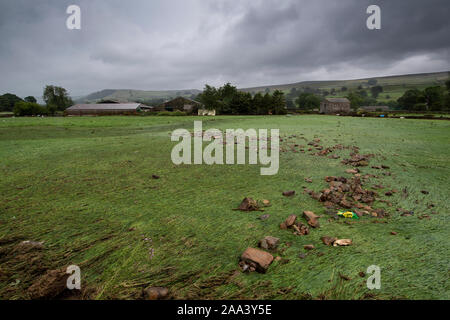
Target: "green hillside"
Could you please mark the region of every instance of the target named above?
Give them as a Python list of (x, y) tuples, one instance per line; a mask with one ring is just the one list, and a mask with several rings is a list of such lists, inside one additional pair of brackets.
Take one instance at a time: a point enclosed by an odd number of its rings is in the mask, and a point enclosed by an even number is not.
[[(277, 85), (246, 88), (240, 90), (253, 93), (260, 92), (273, 91), (277, 89), (288, 93), (295, 88), (296, 89), (302, 91), (306, 89), (317, 90), (317, 89), (327, 91), (335, 90), (335, 94), (328, 96), (341, 97), (346, 95), (348, 90), (355, 90), (360, 86), (366, 90), (370, 87), (369, 80), (377, 80), (376, 84), (383, 87), (383, 92), (379, 95), (378, 100), (383, 101), (397, 99), (407, 90), (414, 88), (423, 89), (430, 86), (443, 85), (446, 80), (450, 78), (450, 71), (445, 72), (414, 74), (393, 76), (369, 78), (350, 80), (318, 81), (307, 81), (290, 84)], [(342, 87), (346, 87), (347, 91), (342, 91)]]
[(178, 90), (152, 91), (139, 90), (125, 89), (106, 89), (88, 95), (84, 97), (77, 100), (77, 102), (81, 102), (90, 103), (95, 102), (101, 100), (108, 100), (131, 101), (150, 101), (160, 99), (168, 99), (173, 98), (179, 96), (190, 97), (193, 95), (197, 95), (201, 91), (196, 89)]
[[(289, 84), (273, 85), (239, 89), (239, 90), (252, 93), (281, 90), (289, 94), (294, 88), (299, 91), (310, 90), (318, 90), (331, 92), (326, 96), (341, 97), (346, 95), (349, 90), (354, 90), (361, 86), (364, 90), (370, 88), (369, 81), (376, 80), (376, 84), (383, 87), (383, 92), (379, 95), (378, 100), (381, 101), (396, 100), (407, 90), (414, 88), (423, 89), (430, 86), (443, 85), (446, 80), (450, 77), (450, 71), (444, 72), (415, 74), (348, 80), (318, 81), (306, 81)], [(79, 102), (90, 103), (105, 99), (112, 100), (150, 102), (158, 100), (167, 100), (179, 96), (189, 97), (191, 98), (202, 91), (197, 89), (152, 91), (125, 89), (106, 89), (88, 95), (76, 100)], [(345, 91), (341, 90), (344, 86), (348, 89)], [(335, 90), (333, 93), (330, 91)]]

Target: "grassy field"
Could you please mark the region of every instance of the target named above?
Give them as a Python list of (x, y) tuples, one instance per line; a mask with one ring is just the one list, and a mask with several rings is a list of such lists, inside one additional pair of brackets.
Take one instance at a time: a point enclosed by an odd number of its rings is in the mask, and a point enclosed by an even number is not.
[[(203, 128), (278, 128), (283, 138), (279, 173), (273, 176), (260, 176), (260, 165), (173, 165), (170, 159), (171, 148), (170, 133), (177, 128), (193, 129), (193, 121), (200, 117), (116, 117), (0, 118), (0, 299), (30, 298), (27, 290), (45, 271), (75, 264), (81, 267), (83, 297), (95, 299), (140, 299), (143, 287), (164, 286), (169, 288), (171, 298), (186, 299), (334, 299), (450, 299), (449, 266), (449, 205), (447, 201), (450, 189), (450, 121), (338, 117), (308, 115), (304, 116), (255, 116), (203, 118)], [(349, 176), (340, 160), (348, 157), (349, 150), (335, 151), (342, 159), (332, 159), (290, 150), (293, 144), (304, 145), (316, 137), (325, 146), (340, 144), (360, 147), (361, 154), (374, 153), (369, 166), (361, 168), (363, 174), (371, 173), (380, 177), (371, 179), (364, 187), (381, 184), (380, 198), (392, 201), (392, 207), (377, 201), (374, 208), (384, 208), (391, 216), (384, 218), (365, 217), (351, 222), (329, 219), (322, 204), (302, 192), (303, 186), (318, 191), (326, 187), (325, 176)], [(256, 247), (259, 239), (269, 235), (280, 238), (280, 249), (274, 255), (284, 258), (271, 264), (266, 274), (239, 272), (238, 257), (249, 246)], [(278, 227), (290, 214), (300, 215), (306, 209), (321, 215), (321, 227), (303, 237)], [(233, 211), (246, 196), (272, 201), (265, 211), (271, 217), (263, 221), (256, 218), (263, 213)], [(357, 274), (373, 264), (381, 267), (381, 290), (366, 289), (366, 279)], [(353, 239), (353, 245), (348, 247), (326, 247), (319, 239), (325, 235)], [(44, 249), (24, 253), (16, 250), (22, 240), (44, 241)], [(390, 197), (383, 196), (386, 190), (406, 188), (410, 191), (407, 198), (399, 192)], [(381, 164), (389, 166), (390, 176), (370, 167)], [(415, 211), (413, 216), (401, 216), (396, 207)], [(296, 195), (287, 199), (280, 194), (286, 190), (296, 190)], [(307, 253), (303, 248), (304, 244), (314, 244), (316, 249)], [(303, 260), (298, 257), (300, 253), (308, 254)], [(311, 178), (313, 183), (305, 183), (304, 178)], [(159, 175), (161, 179), (152, 179), (153, 174)], [(430, 218), (419, 219), (424, 213)], [(345, 281), (339, 274), (351, 279)]]

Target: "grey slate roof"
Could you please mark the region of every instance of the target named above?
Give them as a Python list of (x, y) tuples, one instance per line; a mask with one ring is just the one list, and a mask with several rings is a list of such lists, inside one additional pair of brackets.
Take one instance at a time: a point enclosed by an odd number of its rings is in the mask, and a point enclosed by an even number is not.
[(334, 103), (349, 103), (350, 101), (346, 98), (326, 98), (325, 101), (326, 101)]
[(102, 103), (100, 104), (77, 104), (72, 106), (65, 110), (135, 110), (142, 105), (139, 103), (112, 103), (110, 104), (106, 103)]

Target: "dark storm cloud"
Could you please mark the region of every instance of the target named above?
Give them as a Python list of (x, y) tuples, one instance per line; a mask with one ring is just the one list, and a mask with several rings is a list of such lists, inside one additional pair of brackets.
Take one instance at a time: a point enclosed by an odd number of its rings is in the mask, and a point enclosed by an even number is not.
[[(450, 5), (447, 0), (407, 0), (372, 1), (360, 0), (276, 1), (272, 0), (220, 1), (199, 0), (137, 1), (100, 0), (94, 1), (25, 1), (1, 0), (0, 5), (0, 93), (8, 91), (23, 95), (40, 95), (43, 86), (50, 83), (65, 86), (76, 96), (105, 88), (164, 89), (201, 88), (206, 82), (216, 85), (229, 81), (242, 87), (309, 80), (320, 80), (378, 76), (392, 74), (450, 70), (449, 21)], [(69, 4), (79, 4), (82, 11), (82, 29), (78, 31), (65, 29), (66, 9)], [(366, 8), (371, 4), (380, 5), (382, 13), (382, 29), (373, 31), (366, 29)]]

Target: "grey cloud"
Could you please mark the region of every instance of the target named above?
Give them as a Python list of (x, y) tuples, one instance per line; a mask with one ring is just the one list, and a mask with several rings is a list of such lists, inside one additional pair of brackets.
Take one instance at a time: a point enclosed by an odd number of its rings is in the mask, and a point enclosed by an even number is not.
[[(1, 0), (0, 6), (0, 69), (3, 75), (0, 79), (0, 92), (14, 92), (22, 96), (31, 94), (39, 96), (44, 85), (50, 83), (66, 86), (75, 96), (106, 88), (130, 88), (150, 90), (200, 88), (207, 82), (216, 85), (229, 81), (242, 87), (311, 80), (376, 76), (405, 72), (446, 71), (450, 69), (450, 44), (447, 38), (450, 33), (449, 12), (450, 7), (447, 0), (408, 0), (280, 1), (268, 0), (218, 1), (196, 0), (139, 1), (97, 0), (47, 1)], [(69, 4), (79, 4), (82, 10), (82, 31), (73, 31), (65, 29), (66, 9)], [(371, 4), (378, 4), (382, 11), (382, 30), (371, 31), (366, 28), (366, 7)]]

